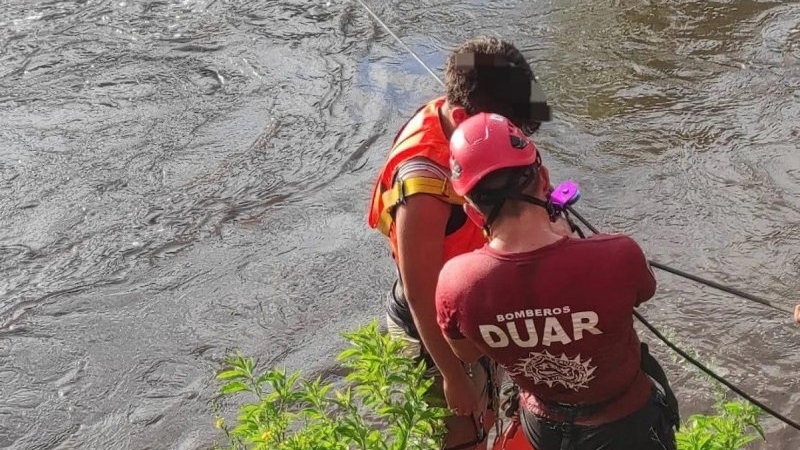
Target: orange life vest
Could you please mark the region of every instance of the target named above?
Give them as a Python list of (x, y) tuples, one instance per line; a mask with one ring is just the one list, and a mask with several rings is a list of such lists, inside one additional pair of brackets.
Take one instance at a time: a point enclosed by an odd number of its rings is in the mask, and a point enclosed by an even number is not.
[[(417, 194), (434, 195), (447, 202), (456, 205), (463, 205), (464, 199), (454, 192), (449, 181), (426, 177), (413, 177), (400, 182), (395, 180), (396, 170), (402, 163), (416, 157), (424, 157), (445, 168), (449, 168), (450, 153), (448, 140), (445, 136), (439, 117), (439, 111), (445, 101), (444, 96), (431, 101), (419, 109), (415, 114), (401, 129), (396, 136), (387, 161), (380, 172), (373, 189), (368, 221), (371, 228), (376, 229), (388, 237), (395, 259), (399, 253), (394, 222), (395, 209), (409, 196)], [(443, 262), (453, 257), (482, 247), (487, 241), (482, 229), (468, 219), (460, 228), (444, 237)]]

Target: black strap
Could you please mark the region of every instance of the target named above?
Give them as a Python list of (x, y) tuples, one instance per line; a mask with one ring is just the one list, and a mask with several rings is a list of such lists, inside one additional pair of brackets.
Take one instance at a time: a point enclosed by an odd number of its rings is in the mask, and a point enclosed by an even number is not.
[(665, 372), (656, 359), (650, 354), (647, 344), (641, 342), (641, 367), (644, 372), (655, 380), (660, 385), (664, 392), (665, 402), (671, 414), (670, 418), (678, 431), (680, 428), (680, 414), (678, 401), (671, 387)]
[[(541, 207), (547, 210), (551, 220), (554, 222), (559, 216), (561, 214), (562, 210), (551, 201), (550, 200), (544, 201), (540, 199), (526, 194), (519, 193), (510, 197), (510, 198), (527, 202)], [(574, 227), (574, 224), (571, 224), (571, 227)]]
[(560, 450), (573, 450), (572, 440), (573, 442), (573, 434), (574, 428), (573, 421), (569, 421), (562, 424), (562, 428), (561, 443)]
[(581, 239), (585, 239), (586, 237), (582, 229), (576, 224), (574, 222), (571, 218), (567, 209), (564, 209), (562, 212), (564, 217), (567, 221), (569, 225), (572, 232), (577, 234)]
[(534, 198), (520, 193), (533, 181), (538, 168), (538, 161), (536, 164), (517, 168), (511, 173), (503, 186), (495, 189), (475, 190), (467, 195), (474, 202), (480, 204), (491, 204), (492, 208), (486, 218), (484, 223), (484, 230), (487, 235), (490, 233), (491, 224), (496, 220), (506, 201), (510, 199), (529, 201), (528, 198), (541, 202), (540, 200)]
[(489, 236), (491, 224), (496, 220), (505, 203), (505, 198), (501, 198), (495, 201), (489, 214), (486, 218), (483, 228), (485, 233)]

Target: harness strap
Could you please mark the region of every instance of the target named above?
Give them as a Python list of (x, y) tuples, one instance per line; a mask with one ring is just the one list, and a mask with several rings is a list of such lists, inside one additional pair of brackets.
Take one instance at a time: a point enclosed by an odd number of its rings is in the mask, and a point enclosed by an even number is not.
[(560, 450), (573, 450), (574, 444), (573, 445), (574, 418), (569, 421), (562, 424), (562, 430), (561, 443)]
[(654, 382), (658, 384), (662, 392), (667, 408), (670, 413), (670, 418), (677, 430), (680, 430), (680, 424), (681, 420), (678, 401), (666, 375), (663, 369), (657, 360), (650, 354), (648, 345), (641, 342), (641, 353), (642, 357), (641, 368)]
[(453, 189), (449, 181), (430, 177), (412, 177), (394, 183), (391, 189), (384, 192), (381, 197), (384, 207), (380, 214), (377, 225), (377, 229), (387, 237), (394, 219), (393, 217), (396, 208), (405, 202), (405, 198), (417, 194), (427, 194), (436, 196), (449, 203), (461, 206), (464, 202), (463, 198), (457, 195)]

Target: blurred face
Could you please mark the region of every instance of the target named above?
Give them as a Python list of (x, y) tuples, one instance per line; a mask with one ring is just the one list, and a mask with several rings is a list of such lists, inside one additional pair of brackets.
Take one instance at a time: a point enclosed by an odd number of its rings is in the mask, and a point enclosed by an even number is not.
[(520, 124), (514, 123), (527, 137), (531, 137), (539, 128), (541, 124), (540, 122), (533, 122), (529, 124)]
[[(465, 120), (471, 116), (463, 106), (452, 106), (449, 112), (449, 119), (454, 125), (456, 127)], [(519, 123), (522, 121), (517, 121), (510, 119), (527, 137), (531, 137), (539, 128), (541, 124), (539, 122)]]

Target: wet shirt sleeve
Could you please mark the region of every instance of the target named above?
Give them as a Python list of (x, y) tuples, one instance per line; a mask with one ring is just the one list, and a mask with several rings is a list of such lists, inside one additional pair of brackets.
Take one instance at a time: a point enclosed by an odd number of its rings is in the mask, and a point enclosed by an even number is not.
[(463, 289), (463, 284), (460, 288), (458, 277), (454, 276), (454, 272), (450, 263), (443, 267), (438, 280), (436, 292), (436, 301), (437, 321), (444, 335), (451, 339), (464, 339), (465, 337), (460, 329), (459, 304), (459, 299), (461, 295), (460, 289)]

